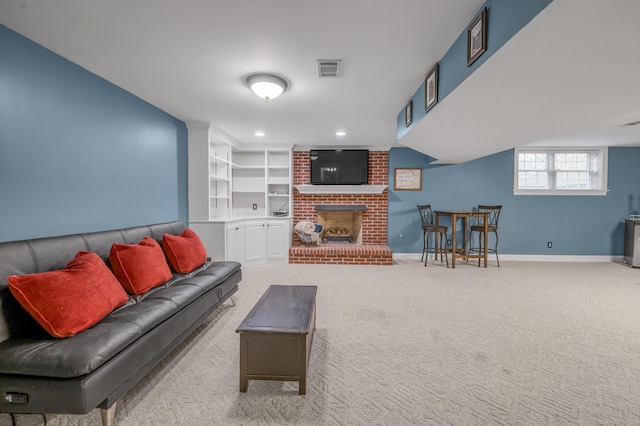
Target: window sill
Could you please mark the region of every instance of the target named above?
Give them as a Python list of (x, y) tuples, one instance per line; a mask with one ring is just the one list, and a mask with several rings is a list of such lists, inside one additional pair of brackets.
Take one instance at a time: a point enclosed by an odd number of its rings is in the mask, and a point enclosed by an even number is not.
[(532, 196), (606, 196), (609, 190), (532, 190), (514, 189), (513, 194), (517, 196), (527, 195)]

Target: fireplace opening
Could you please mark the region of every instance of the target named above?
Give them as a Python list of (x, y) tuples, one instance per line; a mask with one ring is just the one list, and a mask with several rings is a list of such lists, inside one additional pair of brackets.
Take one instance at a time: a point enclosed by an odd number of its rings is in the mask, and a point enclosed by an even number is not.
[(363, 212), (367, 210), (366, 205), (332, 205), (317, 205), (316, 208), (318, 214), (317, 223), (321, 225), (323, 229), (320, 235), (320, 242), (325, 244), (332, 243), (347, 243), (362, 244), (362, 225), (363, 221), (362, 216)]

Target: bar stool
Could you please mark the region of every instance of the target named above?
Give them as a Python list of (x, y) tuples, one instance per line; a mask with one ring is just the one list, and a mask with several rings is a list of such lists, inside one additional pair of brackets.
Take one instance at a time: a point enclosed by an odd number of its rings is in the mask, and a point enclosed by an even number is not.
[(424, 264), (426, 267), (429, 250), (429, 234), (433, 233), (435, 242), (434, 254), (437, 261), (438, 253), (440, 253), (440, 259), (442, 264), (442, 256), (444, 255), (448, 269), (449, 264), (445, 246), (448, 229), (448, 226), (438, 225), (435, 224), (431, 205), (417, 205), (420, 214), (423, 233), (423, 249), (421, 259), (424, 257)]
[[(493, 206), (485, 205), (478, 205), (478, 211), (488, 213), (487, 218), (487, 229), (489, 233), (493, 232), (495, 235), (495, 244), (494, 248), (487, 247), (487, 253), (495, 253), (498, 267), (500, 266), (499, 264), (498, 251), (497, 249), (498, 245), (498, 222), (502, 206), (500, 205)], [(470, 225), (469, 238), (469, 246), (468, 253), (475, 252), (482, 253), (483, 248), (482, 248), (484, 233), (484, 226), (483, 219), (479, 218), (477, 223), (471, 226)], [(477, 231), (478, 235), (479, 247), (473, 247), (472, 240), (472, 233)], [(478, 266), (480, 266), (480, 257), (478, 260)]]

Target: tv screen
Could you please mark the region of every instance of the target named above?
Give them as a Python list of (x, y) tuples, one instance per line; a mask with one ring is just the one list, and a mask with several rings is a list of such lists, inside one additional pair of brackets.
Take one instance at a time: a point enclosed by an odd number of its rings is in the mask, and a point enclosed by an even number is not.
[(311, 174), (311, 184), (334, 184), (351, 185), (368, 184), (368, 150), (310, 150)]

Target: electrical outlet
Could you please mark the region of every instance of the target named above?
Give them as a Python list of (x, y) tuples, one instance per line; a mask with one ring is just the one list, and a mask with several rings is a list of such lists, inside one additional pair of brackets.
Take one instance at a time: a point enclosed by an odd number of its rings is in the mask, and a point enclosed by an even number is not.
[(449, 238), (447, 241), (447, 245), (450, 246), (452, 242)]
[(547, 246), (549, 249), (552, 248), (552, 242), (551, 241), (547, 243)]
[(253, 204), (252, 206), (253, 210), (257, 210), (257, 204)]

